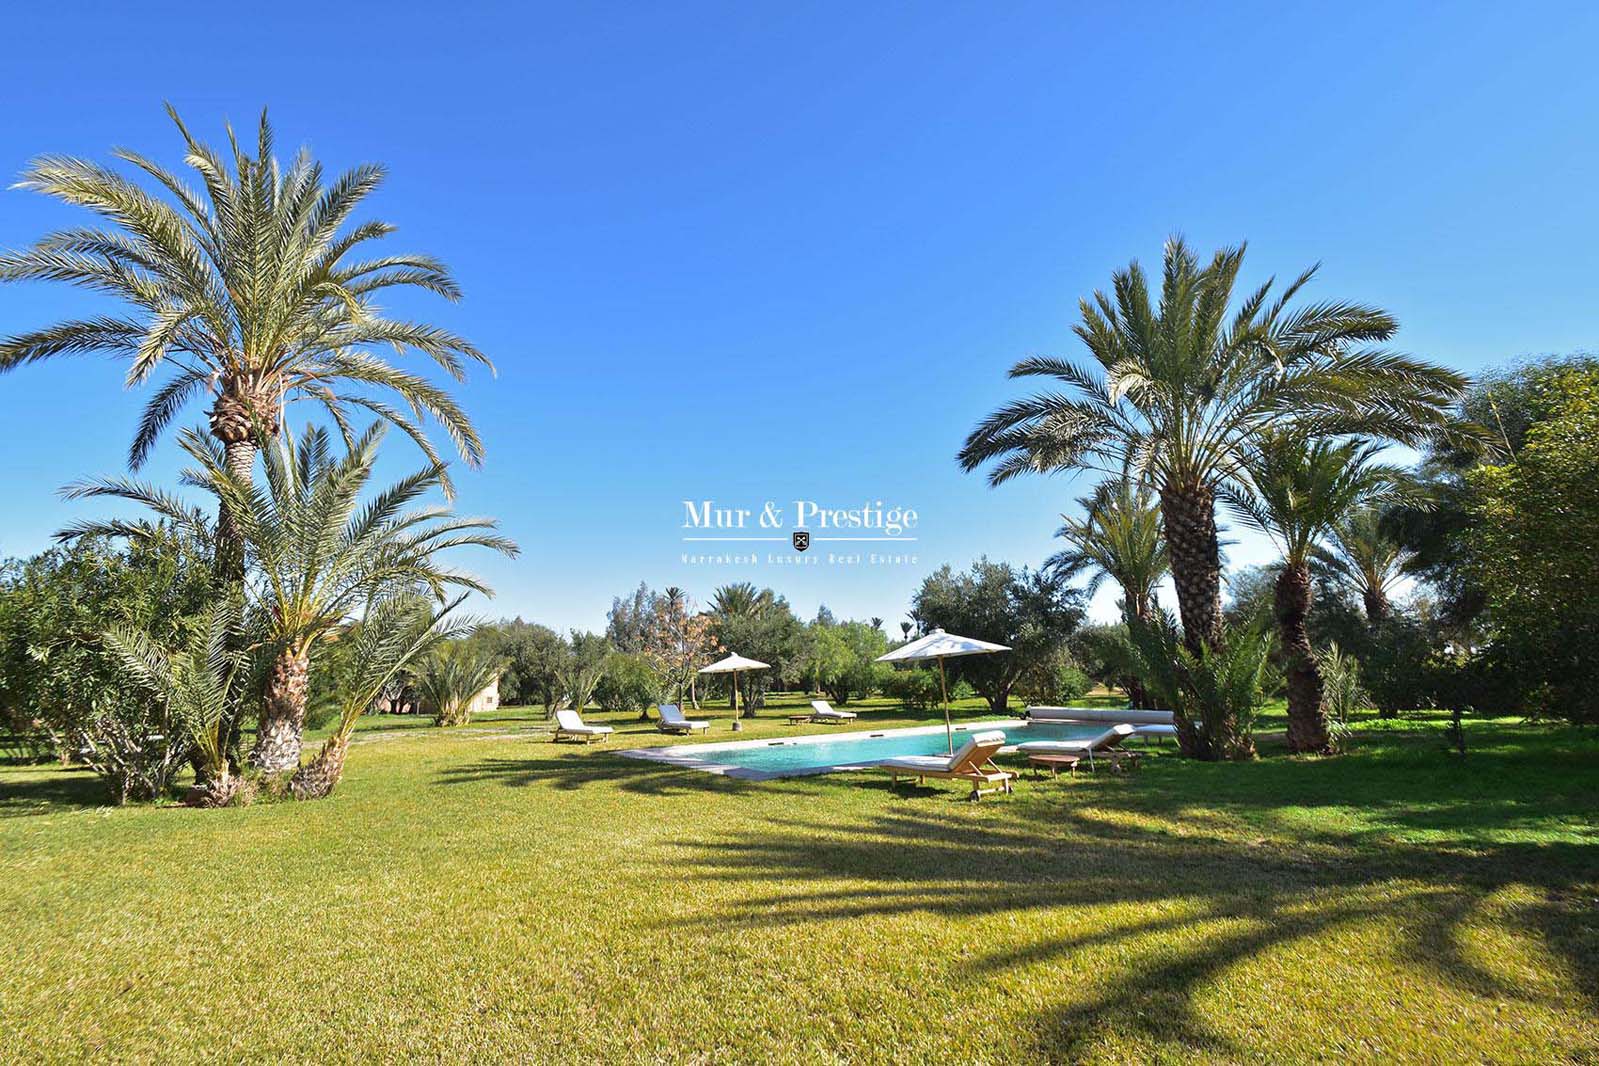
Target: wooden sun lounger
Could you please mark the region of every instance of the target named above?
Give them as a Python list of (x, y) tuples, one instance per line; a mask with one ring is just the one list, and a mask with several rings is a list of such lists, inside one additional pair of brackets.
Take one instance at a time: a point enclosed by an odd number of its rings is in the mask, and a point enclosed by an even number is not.
[(903, 756), (880, 761), (876, 766), (891, 773), (891, 788), (896, 786), (900, 776), (915, 777), (920, 785), (928, 778), (964, 780), (972, 784), (973, 790), (969, 798), (975, 802), (985, 795), (999, 792), (1010, 793), (1015, 774), (999, 769), (991, 759), (1006, 742), (1005, 734), (998, 732), (974, 734), (960, 749), (950, 756)]

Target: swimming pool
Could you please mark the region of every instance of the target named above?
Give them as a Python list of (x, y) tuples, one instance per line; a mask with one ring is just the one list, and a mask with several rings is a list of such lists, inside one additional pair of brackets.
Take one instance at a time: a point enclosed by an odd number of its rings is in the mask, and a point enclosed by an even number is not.
[[(862, 768), (883, 759), (904, 755), (943, 755), (949, 750), (944, 725), (928, 727), (806, 735), (776, 740), (741, 741), (622, 750), (619, 755), (751, 780), (764, 780)], [(1103, 723), (1006, 719), (956, 724), (954, 742), (957, 750), (971, 732), (998, 731), (1006, 734), (1008, 746), (1031, 740), (1082, 740), (1100, 735), (1108, 727)]]

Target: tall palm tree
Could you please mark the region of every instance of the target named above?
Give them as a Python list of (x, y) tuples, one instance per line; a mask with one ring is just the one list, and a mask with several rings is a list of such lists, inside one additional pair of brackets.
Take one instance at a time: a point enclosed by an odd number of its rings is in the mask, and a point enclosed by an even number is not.
[[(1088, 593), (1091, 597), (1107, 577), (1121, 588), (1124, 615), (1130, 620), (1151, 621), (1155, 587), (1170, 569), (1157, 495), (1145, 485), (1125, 476), (1099, 484), (1093, 495), (1078, 500), (1084, 511), (1082, 519), (1062, 515), (1063, 523), (1056, 535), (1069, 545), (1046, 560), (1045, 571), (1069, 580), (1085, 572), (1089, 574)], [(1134, 707), (1148, 706), (1148, 695), (1140, 681), (1128, 680), (1128, 695)]]
[(1082, 321), (1074, 329), (1093, 359), (1085, 364), (1044, 356), (1023, 359), (1011, 369), (1011, 377), (1051, 377), (1065, 386), (1011, 402), (990, 414), (969, 434), (958, 460), (968, 472), (992, 462), (988, 480), (995, 485), (1021, 474), (1097, 468), (1116, 474), (1129, 469), (1157, 490), (1184, 635), (1191, 650), (1219, 639), (1221, 619), (1221, 557), (1215, 509), (1217, 491), (1240, 475), (1243, 452), (1262, 427), (1290, 420), (1316, 435), (1356, 434), (1412, 443), (1438, 430), (1465, 384), (1458, 374), (1372, 345), (1388, 340), (1398, 327), (1391, 315), (1377, 308), (1341, 300), (1290, 306), (1316, 271), (1306, 270), (1274, 297), (1270, 279), (1234, 306), (1234, 289), (1244, 257), (1243, 247), (1222, 249), (1204, 266), (1181, 238), (1167, 242), (1158, 301), (1137, 262), (1114, 275), (1111, 295), (1100, 291), (1080, 304)]
[[(304, 149), (285, 167), (273, 156), (273, 130), (262, 113), (253, 157), (228, 128), (228, 157), (196, 139), (168, 105), (201, 189), (139, 153), (119, 148), (113, 154), (159, 187), (164, 196), (106, 166), (80, 159), (49, 155), (32, 161), (17, 185), (89, 209), (110, 224), (49, 233), (30, 248), (0, 254), (0, 281), (56, 280), (120, 299), (129, 306), (124, 313), (69, 320), (0, 340), (0, 371), (61, 355), (106, 354), (126, 361), (129, 387), (161, 379), (146, 406), (130, 450), (129, 466), (137, 471), (166, 427), (197, 396), (210, 395), (210, 428), (235, 479), (250, 483), (260, 436), (277, 435), (287, 403), (305, 399), (319, 406), (348, 434), (351, 410), (368, 412), (401, 428), (437, 467), (438, 456), (420, 424), (425, 414), (438, 420), (470, 466), (481, 463), (483, 446), (470, 420), (446, 392), (425, 378), (393, 366), (376, 350), (419, 351), (460, 381), (468, 361), (491, 365), (467, 340), (437, 326), (385, 316), (374, 300), (389, 289), (419, 288), (455, 302), (461, 293), (444, 264), (426, 255), (402, 254), (356, 258), (370, 242), (394, 232), (391, 224), (374, 220), (350, 224), (354, 213), (385, 177), (382, 166), (361, 165), (329, 181)], [(225, 510), (219, 516), (219, 571), (236, 581), (242, 573), (242, 550), (235, 521)]]
[[(234, 517), (247, 548), (250, 576), (245, 586), (274, 652), (264, 689), (256, 739), (249, 761), (264, 773), (281, 774), (298, 768), (312, 653), (370, 601), (421, 587), (440, 600), (451, 587), (489, 593), (476, 579), (445, 567), (439, 554), (459, 546), (481, 546), (515, 556), (517, 546), (495, 532), (492, 520), (455, 516), (443, 507), (411, 505), (442, 484), (440, 465), (428, 466), (361, 502), (376, 460), (384, 424), (374, 422), (341, 457), (335, 456), (327, 430), (309, 426), (298, 439), (287, 433), (263, 452), (265, 489), (247, 483), (230, 469), (225, 452), (201, 433), (186, 429), (179, 441), (199, 467), (185, 472), (184, 481), (213, 493)], [(183, 531), (203, 537), (215, 536), (203, 513), (170, 494), (130, 479), (101, 479), (70, 490), (73, 497), (114, 497), (140, 502)], [(95, 533), (151, 537), (157, 527), (148, 522), (112, 521), (81, 523), (63, 532), (66, 537)]]
[(1328, 531), (1325, 544), (1317, 547), (1314, 559), (1347, 588), (1361, 597), (1368, 622), (1375, 626), (1385, 620), (1391, 612), (1390, 592), (1413, 558), (1413, 553), (1387, 534), (1382, 525), (1382, 511), (1374, 507), (1355, 508), (1343, 516)]
[(1225, 490), (1225, 498), (1238, 517), (1273, 538), (1284, 557), (1274, 588), (1274, 613), (1287, 676), (1289, 749), (1300, 753), (1327, 753), (1333, 749), (1322, 702), (1323, 684), (1320, 667), (1308, 636), (1307, 619), (1314, 598), (1309, 563), (1321, 539), (1348, 513), (1391, 492), (1404, 476), (1399, 468), (1375, 461), (1381, 445), (1361, 440), (1308, 439), (1294, 431), (1264, 430), (1244, 459), (1249, 485)]

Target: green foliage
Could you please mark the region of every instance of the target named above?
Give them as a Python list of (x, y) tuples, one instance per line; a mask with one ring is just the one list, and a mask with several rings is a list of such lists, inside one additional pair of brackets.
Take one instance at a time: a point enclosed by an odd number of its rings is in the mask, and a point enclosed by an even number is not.
[(618, 652), (607, 659), (603, 675), (595, 690), (595, 700), (602, 709), (617, 711), (645, 712), (656, 702), (660, 687), (660, 678), (648, 659), (640, 654)]
[(1155, 586), (1170, 570), (1157, 495), (1145, 485), (1125, 476), (1100, 484), (1094, 494), (1078, 501), (1085, 513), (1081, 520), (1062, 515), (1063, 524), (1055, 535), (1068, 543), (1066, 548), (1047, 559), (1045, 568), (1069, 579), (1085, 571), (1091, 575), (1085, 591), (1091, 597), (1106, 577), (1116, 581), (1123, 593), (1123, 610), (1142, 618), (1152, 607)]
[(1334, 642), (1316, 654), (1323, 682), (1322, 701), (1334, 743), (1341, 748), (1346, 742), (1349, 724), (1358, 710), (1367, 704), (1369, 697), (1362, 685), (1359, 661), (1347, 654)]
[(950, 681), (964, 681), (989, 702), (994, 713), (1005, 713), (1014, 682), (1026, 670), (1062, 648), (1083, 617), (1079, 593), (1068, 587), (1059, 574), (1028, 571), (982, 558), (968, 572), (957, 574), (947, 564), (926, 578), (914, 596), (911, 614), (925, 633), (939, 627), (951, 633), (1008, 646), (1011, 652), (968, 656), (947, 661)]
[(1264, 617), (1243, 625), (1227, 625), (1217, 648), (1203, 644), (1197, 654), (1187, 647), (1174, 620), (1166, 614), (1147, 622), (1135, 619), (1128, 621), (1132, 667), (1160, 706), (1173, 710), (1185, 753), (1204, 760), (1250, 758), (1254, 753), (1253, 724), (1264, 700), (1262, 685), (1272, 646), (1272, 637)]
[(630, 654), (643, 652), (648, 645), (662, 596), (642, 582), (628, 597), (615, 597), (607, 614), (606, 637), (618, 652)]
[(881, 681), (881, 690), (885, 695), (899, 702), (908, 710), (923, 711), (939, 707), (941, 696), (940, 685), (936, 667), (913, 665), (904, 668), (891, 670)]
[(1029, 706), (1067, 705), (1085, 695), (1092, 686), (1092, 681), (1066, 648), (1062, 647), (1046, 657), (1037, 660), (1017, 678), (1015, 694)]
[(16, 747), (35, 753), (45, 747), (85, 763), (98, 774), (118, 803), (164, 794), (192, 745), (181, 711), (130, 685), (122, 661), (103, 639), (108, 630), (120, 627), (146, 634), (152, 642), (169, 647), (186, 645), (212, 601), (210, 564), (189, 541), (169, 530), (153, 528), (146, 539), (120, 547), (105, 538), (87, 537), (23, 561), (10, 561), (0, 572), (0, 704), (9, 732), (23, 736)]
[(606, 672), (608, 662), (615, 653), (608, 640), (602, 635), (575, 630), (570, 632), (570, 638), (557, 675), (561, 701), (556, 706), (567, 706), (580, 711), (589, 706), (596, 690)]
[(464, 725), (469, 722), (475, 699), (486, 689), (496, 682), (503, 667), (501, 662), (468, 641), (451, 641), (437, 646), (423, 662), (416, 683), (424, 708), (431, 709), (437, 725), (446, 726)]
[[(441, 603), (451, 590), (489, 591), (479, 580), (444, 563), (444, 552), (462, 546), (486, 547), (514, 557), (516, 545), (496, 532), (493, 520), (458, 516), (446, 508), (421, 503), (432, 490), (444, 488), (440, 466), (426, 467), (363, 499), (374, 472), (385, 425), (378, 421), (358, 437), (346, 439), (346, 454), (338, 455), (327, 429), (311, 424), (297, 437), (287, 431), (263, 450), (264, 488), (242, 479), (228, 465), (221, 447), (195, 430), (185, 430), (179, 439), (197, 468), (185, 472), (184, 483), (206, 489), (224, 505), (247, 545), (250, 579), (245, 586), (254, 625), (280, 658), (303, 658), (314, 666), (320, 649), (371, 602), (423, 589)], [(76, 487), (73, 496), (127, 500), (144, 505), (198, 544), (216, 544), (215, 531), (205, 513), (172, 495), (136, 480), (99, 479)], [(108, 534), (146, 541), (160, 530), (148, 521), (109, 520), (78, 523), (65, 535)], [(270, 757), (297, 764), (298, 734), (292, 751)], [(264, 731), (258, 727), (257, 766)], [(263, 700), (263, 715), (273, 705)]]
[(561, 671), (567, 652), (567, 642), (555, 631), (545, 626), (526, 622), (519, 618), (480, 626), (475, 630), (470, 639), (504, 664), (506, 671), (501, 680), (502, 701), (508, 705), (542, 705), (547, 713), (553, 711), (561, 697)]
[(1445, 676), (1453, 667), (1446, 649), (1445, 636), (1431, 620), (1409, 611), (1398, 611), (1371, 628), (1369, 638), (1360, 652), (1364, 684), (1374, 705), (1384, 717), (1393, 717), (1404, 711), (1430, 709), (1445, 706), (1441, 695)]
[(303, 150), (285, 164), (274, 158), (273, 132), (263, 111), (253, 158), (229, 127), (228, 157), (196, 139), (169, 106), (189, 164), (201, 181), (198, 192), (151, 159), (123, 148), (113, 154), (162, 188), (160, 195), (100, 164), (58, 155), (40, 156), (24, 172), (18, 186), (91, 211), (110, 222), (110, 228), (79, 228), (47, 235), (30, 248), (0, 255), (0, 281), (54, 281), (117, 297), (127, 305), (122, 317), (102, 316), (62, 323), (0, 340), (0, 371), (65, 354), (102, 353), (126, 361), (128, 386), (167, 375), (146, 408), (129, 455), (136, 469), (185, 404), (210, 392), (220, 398), (213, 415), (232, 407), (243, 421), (229, 432), (247, 433), (251, 422), (274, 433), (286, 399), (304, 399), (324, 407), (339, 426), (347, 427), (351, 412), (375, 415), (400, 427), (436, 465), (438, 456), (420, 427), (424, 414), (438, 420), (470, 465), (480, 464), (484, 448), (472, 423), (443, 389), (386, 361), (387, 352), (418, 351), (460, 381), (468, 361), (490, 366), (486, 357), (466, 340), (437, 326), (387, 317), (379, 301), (415, 289), (457, 300), (461, 292), (443, 263), (425, 254), (365, 256), (369, 243), (393, 233), (394, 226), (373, 219), (350, 224), (352, 216), (383, 181), (384, 168), (366, 163), (327, 183), (322, 167)]
[(1533, 425), (1550, 419), (1561, 404), (1560, 379), (1569, 373), (1582, 381), (1599, 372), (1599, 359), (1580, 354), (1521, 363), (1482, 375), (1466, 393), (1453, 414), (1458, 422), (1477, 428), (1465, 446), (1447, 440), (1430, 448), (1423, 469), (1427, 498), (1424, 503), (1390, 509), (1383, 515), (1382, 528), (1396, 538), (1409, 554), (1406, 570), (1428, 581), (1437, 600), (1438, 621), (1463, 643), (1478, 644), (1484, 636), (1477, 630), (1488, 598), (1477, 563), (1484, 510), (1478, 496), (1487, 484), (1471, 481), (1471, 472), (1517, 461)]
[[(717, 589), (710, 613), (711, 633), (716, 644), (727, 651), (770, 664), (769, 670), (740, 672), (740, 705), (748, 717), (764, 704), (767, 690), (781, 678), (801, 676), (809, 646), (803, 624), (795, 617), (787, 600), (770, 589), (758, 589), (746, 582)], [(731, 697), (732, 675), (713, 679), (701, 678), (702, 682)]]
[(1522, 706), (1531, 713), (1588, 723), (1599, 721), (1599, 519), (1599, 367), (1565, 368), (1549, 374), (1533, 393), (1534, 406), (1544, 417), (1525, 427), (1516, 462), (1480, 467), (1466, 475), (1477, 525), (1469, 539), (1471, 572), (1482, 587), (1492, 649), (1490, 657), (1515, 675), (1523, 690)]
[(1107, 686), (1125, 687), (1129, 657), (1128, 631), (1125, 623), (1085, 625), (1076, 630), (1068, 640), (1067, 647), (1072, 657), (1091, 679)]
[(1052, 377), (1066, 388), (1011, 402), (990, 415), (969, 436), (959, 458), (968, 471), (993, 460), (989, 478), (995, 484), (1024, 473), (1103, 465), (1151, 476), (1158, 490), (1183, 485), (1220, 485), (1264, 426), (1280, 426), (1289, 411), (1301, 428), (1321, 434), (1357, 433), (1408, 441), (1420, 440), (1437, 424), (1464, 384), (1461, 375), (1384, 350), (1364, 346), (1388, 340), (1398, 326), (1392, 316), (1376, 308), (1338, 300), (1290, 306), (1316, 270), (1304, 271), (1272, 300), (1270, 280), (1230, 310), (1244, 255), (1243, 247), (1224, 248), (1205, 265), (1180, 237), (1168, 241), (1158, 293), (1137, 262), (1115, 274), (1113, 291), (1081, 302), (1081, 322), (1073, 329), (1093, 358), (1084, 366), (1059, 357), (1033, 356), (1014, 365), (1011, 377)]
[(877, 628), (866, 622), (850, 621), (836, 624), (814, 624), (811, 628), (811, 653), (814, 672), (823, 689), (835, 704), (842, 707), (854, 698), (867, 696), (883, 684), (890, 671), (888, 667), (874, 661), (888, 650), (886, 636)]
[(127, 675), (159, 705), (170, 723), (188, 737), (198, 753), (200, 777), (219, 784), (221, 796), (231, 796), (229, 755), (225, 727), (226, 717), (250, 675), (250, 664), (238, 638), (243, 623), (241, 605), (226, 600), (192, 620), (181, 644), (167, 648), (147, 631), (124, 624), (113, 626), (103, 635), (104, 644), (117, 657)]

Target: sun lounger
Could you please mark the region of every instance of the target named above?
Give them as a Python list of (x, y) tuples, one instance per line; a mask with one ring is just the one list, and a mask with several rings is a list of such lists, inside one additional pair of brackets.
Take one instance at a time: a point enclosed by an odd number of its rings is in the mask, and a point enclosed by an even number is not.
[(611, 726), (592, 726), (584, 723), (579, 713), (572, 708), (555, 711), (556, 726), (554, 740), (558, 741), (565, 737), (582, 740), (586, 743), (595, 740), (602, 740), (615, 731)]
[(1028, 741), (1017, 745), (1017, 752), (1028, 756), (1050, 754), (1073, 754), (1085, 756), (1091, 768), (1097, 756), (1118, 765), (1123, 758), (1136, 762), (1137, 754), (1118, 750), (1124, 740), (1139, 733), (1139, 727), (1125, 723), (1121, 723), (1090, 739), (1057, 741)]
[(902, 756), (880, 761), (875, 766), (892, 774), (891, 787), (896, 786), (899, 776), (914, 777), (921, 783), (928, 777), (969, 781), (974, 789), (969, 799), (976, 801), (983, 795), (1001, 791), (1009, 793), (1015, 774), (1000, 770), (991, 759), (1006, 743), (1005, 733), (997, 732), (976, 733), (951, 756)]
[(812, 711), (809, 719), (814, 722), (831, 723), (847, 722), (855, 720), (857, 716), (854, 712), (842, 711), (834, 709), (827, 700), (813, 700), (810, 704)]
[(677, 705), (667, 704), (660, 704), (657, 726), (660, 731), (670, 733), (685, 734), (709, 729), (710, 723), (704, 720), (692, 720), (685, 718)]

